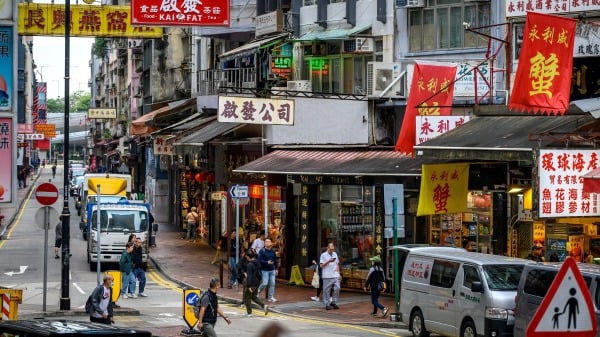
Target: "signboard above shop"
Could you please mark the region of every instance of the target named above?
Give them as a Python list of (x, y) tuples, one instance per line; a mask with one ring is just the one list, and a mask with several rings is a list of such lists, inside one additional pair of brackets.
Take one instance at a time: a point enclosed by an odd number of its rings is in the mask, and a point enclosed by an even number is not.
[(592, 1), (570, 1), (566, 0), (554, 1), (534, 1), (512, 0), (506, 0), (505, 4), (506, 8), (506, 17), (525, 17), (528, 12), (532, 12), (544, 14), (562, 14), (575, 12), (600, 11), (600, 5), (592, 4)]
[(226, 0), (194, 1), (174, 1), (152, 0), (131, 0), (131, 21), (133, 25), (150, 25), (173, 26), (230, 26), (230, 2)]

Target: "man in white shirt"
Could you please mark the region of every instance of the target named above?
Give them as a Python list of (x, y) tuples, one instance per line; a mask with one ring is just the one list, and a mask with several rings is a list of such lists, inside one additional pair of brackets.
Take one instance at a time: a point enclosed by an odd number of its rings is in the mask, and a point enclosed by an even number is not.
[[(339, 309), (337, 302), (339, 300), (340, 288), (340, 277), (339, 264), (340, 262), (337, 253), (334, 251), (335, 247), (333, 243), (329, 243), (327, 249), (320, 257), (320, 266), (322, 270), (322, 275), (321, 279), (323, 286), (323, 300), (326, 306), (326, 310)], [(333, 288), (333, 297), (330, 293)]]
[(251, 247), (257, 255), (259, 254), (260, 250), (262, 250), (265, 246), (265, 236), (264, 232), (261, 232), (259, 237), (254, 240)]

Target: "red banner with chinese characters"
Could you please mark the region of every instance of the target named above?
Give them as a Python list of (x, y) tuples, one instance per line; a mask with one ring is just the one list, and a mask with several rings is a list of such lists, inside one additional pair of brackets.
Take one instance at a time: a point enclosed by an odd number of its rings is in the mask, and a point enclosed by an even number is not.
[(131, 11), (132, 17), (130, 22), (134, 25), (184, 26), (230, 26), (230, 2), (226, 0), (181, 1), (143, 0), (131, 0)]
[(457, 69), (456, 65), (424, 63), (415, 63), (413, 73), (411, 87), (399, 136), (395, 147), (395, 151), (399, 151), (403, 153), (412, 154), (415, 143), (416, 121), (416, 116), (447, 116), (451, 114), (451, 108), (453, 96), (454, 84)]
[(576, 20), (557, 16), (528, 12), (526, 22), (522, 46), (520, 53), (518, 66), (511, 96), (509, 102), (509, 109), (514, 110), (521, 110), (535, 113), (562, 114), (568, 109), (570, 92), (574, 41), (576, 25)]

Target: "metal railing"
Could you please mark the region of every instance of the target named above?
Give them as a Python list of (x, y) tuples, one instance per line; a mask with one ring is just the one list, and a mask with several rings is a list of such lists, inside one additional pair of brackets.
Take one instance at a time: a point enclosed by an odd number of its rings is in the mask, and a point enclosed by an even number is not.
[(198, 93), (200, 96), (211, 95), (217, 95), (219, 92), (219, 88), (229, 87), (242, 88), (256, 88), (256, 68), (233, 68), (224, 70), (218, 69), (204, 70), (198, 71)]

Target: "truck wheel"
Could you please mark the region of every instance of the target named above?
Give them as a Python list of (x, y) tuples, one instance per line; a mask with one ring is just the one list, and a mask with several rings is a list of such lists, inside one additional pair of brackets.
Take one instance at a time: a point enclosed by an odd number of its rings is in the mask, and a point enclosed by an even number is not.
[(429, 336), (429, 332), (425, 329), (424, 323), (424, 319), (421, 311), (417, 309), (412, 314), (411, 319), (410, 317), (410, 322), (412, 333), (414, 337), (427, 337)]
[(97, 263), (93, 262), (90, 261), (89, 263), (90, 271), (94, 272), (97, 271)]
[(463, 337), (477, 337), (477, 335), (475, 326), (473, 322), (469, 320), (464, 323), (461, 328), (461, 332), (460, 336)]

